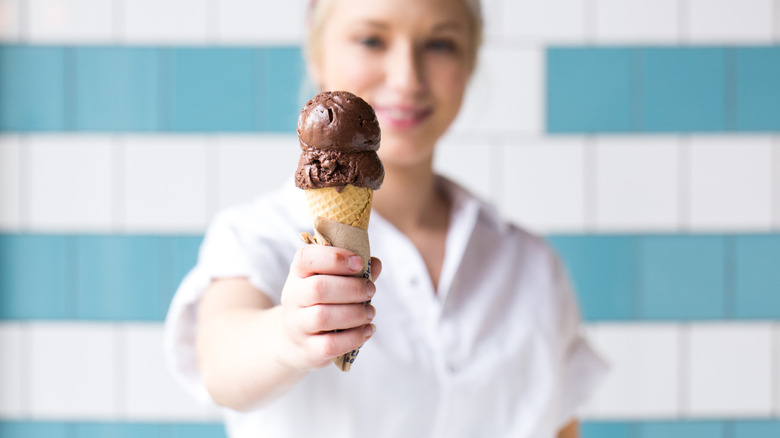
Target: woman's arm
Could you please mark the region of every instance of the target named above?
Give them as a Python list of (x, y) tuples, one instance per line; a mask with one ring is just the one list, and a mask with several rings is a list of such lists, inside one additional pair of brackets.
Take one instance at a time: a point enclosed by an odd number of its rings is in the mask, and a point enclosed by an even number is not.
[(577, 420), (573, 420), (559, 432), (557, 438), (579, 438), (579, 428)]
[[(361, 346), (373, 333), (371, 322), (375, 309), (368, 303), (375, 290), (373, 282), (353, 276), (363, 268), (362, 259), (347, 250), (308, 244), (296, 254), (282, 293), (281, 305), (275, 306), (265, 294), (258, 290), (245, 278), (230, 278), (214, 280), (198, 305), (198, 332), (197, 341), (198, 363), (202, 379), (212, 398), (218, 404), (240, 410), (248, 409), (282, 395), (310, 371), (328, 365), (332, 359)], [(381, 265), (377, 259), (372, 259), (373, 277), (379, 276)]]

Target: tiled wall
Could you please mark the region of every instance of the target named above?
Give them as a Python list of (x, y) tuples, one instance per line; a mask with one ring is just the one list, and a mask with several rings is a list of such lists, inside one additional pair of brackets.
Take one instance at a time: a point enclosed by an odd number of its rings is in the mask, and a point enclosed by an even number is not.
[[(566, 260), (578, 289), (589, 337), (612, 365), (612, 375), (582, 412), (585, 437), (628, 438), (676, 437), (759, 438), (780, 435), (780, 136), (780, 0), (484, 0), (488, 35), (465, 107), (437, 154), (436, 167), (497, 205), (503, 215), (545, 235)], [(306, 1), (209, 0), (0, 0), (0, 413), (0, 436), (221, 436), (218, 412), (188, 399), (165, 373), (161, 352), (161, 320), (174, 287), (192, 263), (202, 231), (216, 211), (288, 182), (298, 153), (293, 129), (298, 108), (312, 92), (303, 82), (304, 68), (299, 55)]]

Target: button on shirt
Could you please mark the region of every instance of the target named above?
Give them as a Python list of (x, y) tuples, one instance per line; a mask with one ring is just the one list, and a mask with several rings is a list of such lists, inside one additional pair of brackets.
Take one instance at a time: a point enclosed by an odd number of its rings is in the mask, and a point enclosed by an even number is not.
[[(251, 412), (224, 411), (230, 437), (466, 437), (552, 438), (565, 426), (605, 372), (605, 366), (580, 334), (579, 312), (562, 264), (543, 240), (499, 219), (492, 209), (452, 182), (443, 180), (453, 205), (439, 287), (435, 291), (421, 256), (410, 240), (375, 212), (371, 217), (369, 231), (372, 255), (381, 258), (384, 267), (372, 302), (376, 309), (376, 334), (363, 346), (350, 372), (344, 373), (333, 366), (314, 371), (290, 391), (268, 405)], [(197, 397), (209, 401), (198, 372), (194, 345), (197, 301), (213, 278), (243, 276), (278, 304), (290, 263), (300, 243), (299, 233), (312, 230), (302, 191), (290, 186), (250, 203), (224, 211), (212, 223), (202, 244), (197, 265), (183, 281), (171, 305), (166, 323), (166, 351), (176, 377)]]

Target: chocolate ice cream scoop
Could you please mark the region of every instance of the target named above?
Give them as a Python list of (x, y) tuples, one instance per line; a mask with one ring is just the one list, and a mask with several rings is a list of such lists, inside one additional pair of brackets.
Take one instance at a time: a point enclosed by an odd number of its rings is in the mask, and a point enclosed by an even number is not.
[(380, 142), (380, 128), (373, 108), (361, 98), (351, 93), (343, 91), (321, 92), (306, 104), (300, 114), (297, 130), (301, 147), (303, 150), (296, 173), (296, 186), (303, 189), (330, 187), (341, 188), (348, 184), (375, 190), (380, 187), (384, 176), (384, 169), (376, 153)]
[(302, 149), (337, 150), (343, 152), (375, 151), (379, 148), (380, 138), (380, 128), (373, 108), (361, 98), (351, 93), (342, 91), (320, 93), (307, 103), (301, 112), (298, 122), (297, 130)]

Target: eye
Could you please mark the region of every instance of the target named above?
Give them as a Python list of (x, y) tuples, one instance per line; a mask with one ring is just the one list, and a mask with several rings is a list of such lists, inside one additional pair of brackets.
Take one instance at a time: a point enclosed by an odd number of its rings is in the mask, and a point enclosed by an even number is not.
[(360, 44), (369, 49), (380, 49), (384, 47), (384, 43), (379, 37), (375, 36), (371, 36), (367, 37), (363, 37), (358, 40)]
[(449, 39), (432, 39), (426, 43), (426, 49), (435, 52), (451, 53), (456, 51), (457, 47), (456, 43)]

